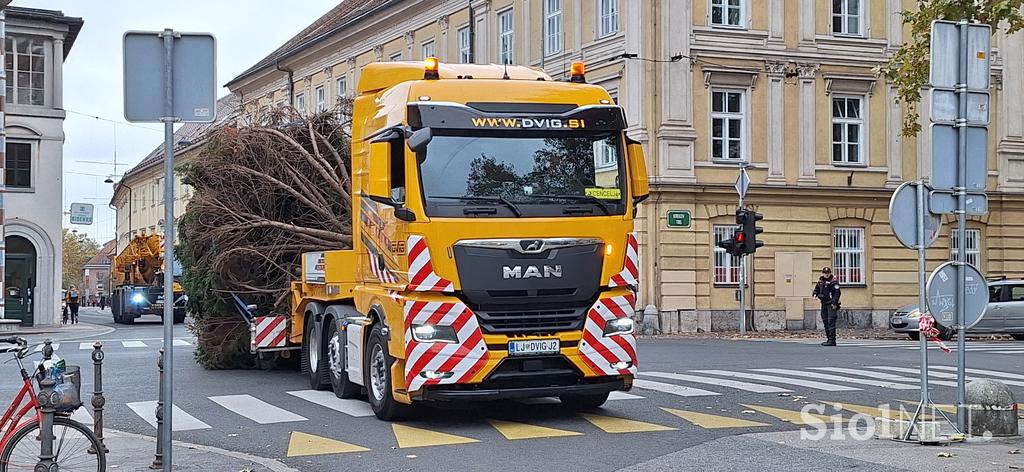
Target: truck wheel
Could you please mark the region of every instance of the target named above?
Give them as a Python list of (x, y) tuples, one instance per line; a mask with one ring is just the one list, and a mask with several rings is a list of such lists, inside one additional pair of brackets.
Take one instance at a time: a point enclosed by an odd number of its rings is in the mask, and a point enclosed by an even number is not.
[(568, 395), (560, 396), (559, 398), (562, 404), (567, 407), (574, 410), (592, 410), (600, 407), (608, 400), (609, 392), (599, 394), (577, 395)]
[(347, 360), (346, 355), (345, 348), (342, 344), (342, 339), (335, 320), (331, 320), (327, 327), (327, 360), (330, 372), (330, 378), (333, 391), (338, 398), (349, 399), (358, 397), (361, 393), (361, 386), (350, 381), (346, 367)]
[(330, 386), (328, 369), (324, 357), (324, 352), (322, 346), (322, 340), (319, 336), (321, 332), (315, 328), (316, 320), (311, 316), (306, 319), (305, 333), (303, 339), (301, 354), (302, 362), (302, 371), (309, 376), (310, 387), (315, 390), (327, 390)]
[(364, 383), (367, 387), (368, 397), (372, 410), (379, 419), (389, 421), (401, 419), (408, 412), (408, 405), (398, 403), (393, 396), (393, 387), (390, 367), (395, 360), (388, 352), (387, 342), (380, 323), (373, 326), (369, 336), (364, 359)]

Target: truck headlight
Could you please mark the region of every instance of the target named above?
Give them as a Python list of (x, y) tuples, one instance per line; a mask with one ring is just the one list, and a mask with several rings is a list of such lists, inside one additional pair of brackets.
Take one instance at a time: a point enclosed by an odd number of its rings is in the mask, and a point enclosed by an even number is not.
[(437, 342), (446, 343), (454, 343), (458, 342), (457, 334), (452, 326), (440, 326), (427, 324), (421, 325), (413, 325), (411, 329), (414, 341), (425, 343), (433, 343)]
[(142, 293), (138, 292), (134, 292), (131, 297), (131, 301), (136, 304), (141, 304), (146, 301), (145, 297)]
[(631, 318), (625, 317), (607, 321), (604, 331), (604, 336), (608, 336), (630, 334), (634, 332), (634, 322)]

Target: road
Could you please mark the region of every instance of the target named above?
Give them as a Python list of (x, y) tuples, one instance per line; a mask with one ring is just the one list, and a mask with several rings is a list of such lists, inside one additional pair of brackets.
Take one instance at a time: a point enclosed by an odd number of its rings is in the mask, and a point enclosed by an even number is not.
[[(175, 439), (279, 460), (298, 470), (485, 470), (577, 470), (614, 471), (687, 449), (720, 456), (724, 466), (743, 452), (730, 439), (750, 433), (801, 429), (800, 408), (809, 403), (844, 403), (843, 411), (829, 405), (822, 413), (850, 418), (888, 403), (894, 408), (917, 399), (916, 372), (919, 353), (913, 341), (846, 341), (836, 348), (820, 347), (815, 340), (644, 339), (639, 344), (641, 374), (632, 392), (617, 394), (600, 410), (581, 415), (562, 408), (554, 399), (429, 407), (409, 420), (392, 424), (377, 420), (363, 401), (337, 399), (329, 392), (311, 392), (304, 376), (292, 371), (207, 371), (197, 366), (193, 360), (194, 340), (183, 326), (175, 326)], [(153, 436), (152, 403), (157, 397), (156, 359), (162, 333), (158, 318), (129, 326), (113, 325), (107, 312), (86, 308), (80, 320), (116, 329), (100, 337), (73, 339), (58, 334), (58, 354), (70, 363), (83, 365), (83, 393), (92, 391), (90, 345), (98, 340), (105, 344), (106, 427)], [(978, 375), (1007, 381), (1019, 399), (1024, 393), (1024, 343), (989, 341), (969, 343), (968, 361)], [(956, 397), (952, 382), (955, 355), (933, 351), (933, 397), (938, 404), (951, 404)], [(879, 471), (871, 464), (851, 459), (812, 454), (799, 460), (805, 465)], [(8, 399), (18, 388), (16, 371), (10, 364), (0, 367), (0, 395)]]

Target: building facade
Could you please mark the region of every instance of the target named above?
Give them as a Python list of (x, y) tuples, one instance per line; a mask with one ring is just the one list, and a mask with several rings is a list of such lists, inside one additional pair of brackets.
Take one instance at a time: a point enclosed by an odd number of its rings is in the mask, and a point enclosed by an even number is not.
[(14, 7), (6, 7), (5, 67), (6, 79), (5, 122), (5, 185), (3, 197), (3, 215), (5, 228), (4, 289), (5, 318), (18, 320), (26, 326), (55, 324), (60, 314), (62, 259), (62, 173), (65, 114), (62, 97), (63, 83), (62, 66), (83, 24), (82, 18), (67, 17), (59, 11)]
[[(749, 319), (755, 329), (799, 329), (816, 327), (818, 306), (810, 291), (822, 266), (832, 266), (844, 287), (842, 319), (851, 326), (883, 326), (891, 310), (916, 300), (916, 254), (900, 246), (889, 229), (887, 209), (892, 190), (901, 182), (930, 176), (931, 139), (927, 130), (912, 139), (900, 135), (905, 108), (896, 102), (894, 88), (872, 72), (909, 37), (899, 12), (917, 5), (913, 0), (705, 0), (684, 1), (574, 0), (477, 0), (471, 1), (347, 0), (227, 84), (247, 112), (289, 103), (301, 112), (324, 110), (355, 89), (362, 66), (375, 61), (416, 60), (435, 54), (442, 62), (515, 63), (542, 68), (555, 78), (564, 78), (570, 62), (585, 60), (588, 80), (604, 87), (625, 107), (631, 136), (645, 145), (652, 195), (642, 206), (638, 223), (643, 269), (639, 304), (660, 310), (668, 326), (708, 330), (735, 329), (739, 263), (714, 245), (731, 233), (737, 201), (734, 186), (740, 164), (747, 166), (752, 181), (746, 203), (764, 215), (764, 247), (747, 260)], [(1024, 35), (997, 32), (993, 38), (993, 78), (989, 151), (989, 215), (972, 218), (966, 241), (968, 259), (989, 275), (1024, 277), (1024, 243), (1013, 237), (1024, 212), (1024, 86)], [(954, 244), (948, 223), (928, 255), (930, 268), (949, 258)], [(928, 115), (927, 95), (920, 114)]]
[(100, 299), (108, 294), (110, 279), (110, 270), (112, 263), (112, 259), (116, 254), (116, 240), (110, 240), (103, 245), (99, 253), (83, 265), (83, 285), (81, 288), (81, 295), (84, 302), (91, 305), (95, 305), (99, 303)]

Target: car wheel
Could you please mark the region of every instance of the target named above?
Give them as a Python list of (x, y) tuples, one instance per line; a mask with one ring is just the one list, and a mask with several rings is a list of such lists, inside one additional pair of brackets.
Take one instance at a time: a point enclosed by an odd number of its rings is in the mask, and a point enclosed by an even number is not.
[(388, 352), (387, 342), (381, 324), (375, 324), (372, 329), (368, 339), (366, 350), (367, 354), (363, 360), (364, 364), (364, 383), (367, 389), (369, 402), (374, 413), (380, 420), (391, 421), (400, 419), (408, 413), (409, 405), (402, 404), (394, 400), (390, 366), (394, 363), (394, 359)]
[(346, 367), (346, 356), (340, 331), (338, 330), (336, 321), (332, 320), (327, 327), (327, 362), (329, 367), (332, 390), (338, 398), (349, 399), (358, 397), (361, 393), (361, 386), (350, 381)]

